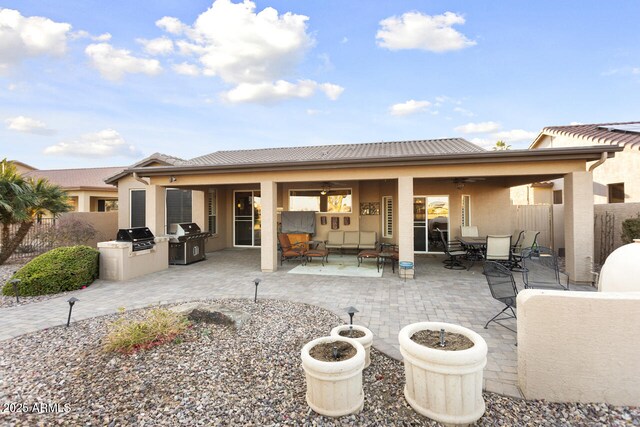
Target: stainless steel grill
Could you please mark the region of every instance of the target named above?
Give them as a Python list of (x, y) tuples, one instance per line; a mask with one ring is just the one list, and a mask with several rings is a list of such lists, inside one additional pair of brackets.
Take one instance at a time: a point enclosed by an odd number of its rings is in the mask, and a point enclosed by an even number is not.
[(169, 225), (169, 235), (170, 239), (169, 246), (169, 263), (185, 265), (205, 259), (205, 241), (211, 234), (208, 232), (202, 232), (199, 226), (195, 223), (177, 223)]
[(116, 241), (125, 242), (130, 242), (132, 245), (132, 252), (140, 251), (153, 248), (155, 244), (155, 237), (148, 227), (137, 227), (136, 228), (120, 229), (117, 234)]

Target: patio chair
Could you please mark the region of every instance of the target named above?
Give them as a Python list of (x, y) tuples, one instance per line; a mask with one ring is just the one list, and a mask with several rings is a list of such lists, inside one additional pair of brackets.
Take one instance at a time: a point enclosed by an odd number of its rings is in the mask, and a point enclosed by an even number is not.
[(342, 246), (344, 242), (344, 231), (329, 231), (327, 236), (327, 240), (325, 244), (325, 248), (330, 252), (333, 250), (338, 249), (342, 252)]
[(485, 261), (494, 261), (504, 265), (510, 269), (513, 265), (511, 246), (511, 235), (488, 235), (486, 240)]
[(304, 243), (300, 242), (293, 244), (290, 241), (288, 235), (284, 233), (280, 233), (278, 236), (278, 241), (280, 248), (281, 255), (280, 260), (282, 266), (283, 260), (296, 259), (300, 260), (301, 264), (305, 264), (306, 247)]
[[(556, 289), (569, 290), (569, 276), (559, 270), (557, 258), (553, 250), (549, 248), (540, 246), (523, 250), (521, 258), (523, 270), (523, 281), (526, 289), (540, 288), (545, 289)], [(566, 276), (565, 280), (561, 279), (561, 275)]]
[(462, 246), (459, 242), (449, 242), (445, 239), (443, 231), (437, 228), (435, 229), (439, 234), (441, 243), (443, 244), (444, 251), (448, 258), (443, 261), (445, 268), (455, 270), (459, 270), (468, 269), (461, 263), (460, 259), (466, 256), (467, 252)]
[(516, 319), (516, 313), (514, 309), (516, 306), (516, 299), (518, 291), (515, 282), (512, 272), (502, 264), (492, 261), (486, 261), (483, 266), (483, 272), (493, 298), (505, 305), (505, 307), (485, 324), (484, 328), (488, 329), (489, 323), (493, 322), (513, 332), (517, 331), (499, 322), (510, 319)]
[(519, 268), (523, 268), (521, 264), (522, 258), (522, 251), (535, 247), (537, 243), (537, 238), (540, 233), (539, 231), (531, 231), (527, 230), (521, 232), (516, 243), (512, 248), (512, 257), (514, 262), (514, 266)]
[(479, 237), (478, 230), (477, 226), (461, 226), (461, 237)]

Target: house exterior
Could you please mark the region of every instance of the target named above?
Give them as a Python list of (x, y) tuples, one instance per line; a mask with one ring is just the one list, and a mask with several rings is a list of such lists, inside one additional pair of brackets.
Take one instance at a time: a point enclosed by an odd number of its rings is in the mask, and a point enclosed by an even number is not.
[(61, 169), (49, 170), (41, 170), (33, 168), (22, 172), (23, 176), (36, 179), (42, 178), (46, 179), (51, 183), (59, 186), (66, 191), (74, 208), (72, 212), (105, 212), (118, 210), (118, 192), (116, 188), (104, 182), (106, 178), (122, 171), (124, 167), (105, 167), (103, 168)]
[[(445, 229), (451, 238), (459, 235), (460, 225), (477, 225), (482, 234), (513, 234), (509, 213), (511, 187), (536, 182), (564, 178), (568, 208), (566, 212), (567, 234), (567, 268), (573, 281), (591, 281), (589, 270), (593, 249), (593, 235), (583, 230), (593, 230), (592, 174), (587, 169), (587, 163), (599, 160), (603, 155), (612, 156), (622, 148), (610, 145), (529, 150), (486, 151), (462, 138), (247, 150), (221, 151), (186, 160), (157, 153), (107, 179), (107, 183), (118, 186), (120, 227), (148, 226), (156, 235), (164, 235), (172, 222), (195, 222), (213, 234), (207, 244), (207, 252), (232, 247), (260, 247), (262, 271), (269, 272), (278, 269), (277, 236), (280, 213), (284, 211), (316, 210), (316, 230), (312, 238), (323, 241), (333, 226), (343, 230), (376, 231), (379, 241), (398, 244), (401, 261), (414, 261), (414, 254), (438, 252), (442, 250), (432, 232), (435, 226)], [(403, 274), (413, 276), (413, 271), (403, 270)]]

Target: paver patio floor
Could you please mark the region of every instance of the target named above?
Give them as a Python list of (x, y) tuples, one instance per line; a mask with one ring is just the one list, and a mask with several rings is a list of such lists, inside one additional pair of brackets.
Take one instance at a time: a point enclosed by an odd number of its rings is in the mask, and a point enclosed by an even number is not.
[[(441, 321), (459, 324), (478, 332), (486, 341), (489, 349), (488, 362), (485, 371), (485, 389), (510, 396), (521, 396), (517, 386), (516, 334), (493, 323), (485, 330), (484, 323), (502, 309), (503, 305), (492, 298), (478, 262), (470, 271), (452, 271), (443, 268), (440, 255), (416, 255), (416, 278), (402, 281), (387, 264), (382, 278), (297, 275), (287, 273), (296, 263), (287, 261), (276, 273), (261, 273), (260, 268), (260, 252), (255, 249), (228, 249), (208, 254), (208, 260), (186, 266), (172, 266), (167, 270), (122, 282), (95, 281), (89, 288), (73, 293), (80, 301), (74, 306), (72, 320), (75, 321), (116, 312), (119, 307), (134, 309), (152, 305), (201, 299), (229, 298), (253, 298), (255, 289), (253, 278), (262, 278), (258, 292), (259, 298), (282, 299), (312, 304), (326, 308), (348, 320), (344, 307), (355, 306), (358, 310), (354, 322), (369, 327), (374, 335), (374, 347), (392, 357), (401, 360), (397, 336), (400, 329), (407, 324), (422, 321)], [(26, 305), (0, 309), (1, 340), (66, 323), (69, 296)], [(520, 274), (514, 273), (520, 288), (522, 284)], [(515, 329), (515, 320), (509, 325)]]

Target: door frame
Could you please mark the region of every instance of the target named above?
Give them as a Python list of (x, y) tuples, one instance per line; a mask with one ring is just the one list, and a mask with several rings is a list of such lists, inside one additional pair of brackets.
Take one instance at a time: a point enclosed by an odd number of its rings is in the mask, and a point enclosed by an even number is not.
[[(255, 200), (255, 193), (261, 191), (258, 189), (247, 189), (245, 190), (233, 190), (232, 217), (232, 241), (233, 247), (246, 248), (260, 248), (261, 245), (255, 246), (255, 234), (254, 230), (255, 222), (255, 208), (254, 204)], [(237, 192), (247, 193), (251, 193), (251, 214), (252, 234), (251, 232), (252, 244), (250, 245), (237, 245), (235, 240), (236, 234), (236, 214), (235, 210), (236, 206), (236, 194)]]

